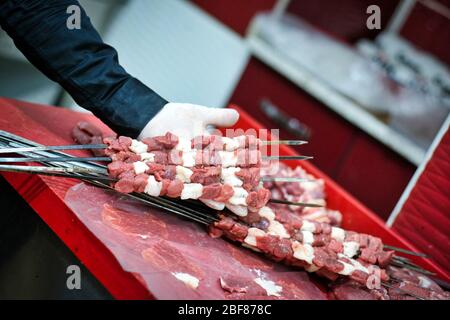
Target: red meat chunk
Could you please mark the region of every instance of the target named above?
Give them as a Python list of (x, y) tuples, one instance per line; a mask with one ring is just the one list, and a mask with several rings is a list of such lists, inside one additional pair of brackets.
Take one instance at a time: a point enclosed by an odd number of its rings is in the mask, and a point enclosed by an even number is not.
[(210, 200), (219, 198), (221, 194), (222, 186), (221, 184), (217, 183), (216, 184), (212, 184), (210, 185), (204, 186), (203, 191), (201, 198), (201, 199)]
[(164, 136), (160, 136), (154, 137), (155, 142), (161, 145), (166, 149), (172, 149), (176, 147), (179, 141), (178, 137), (175, 135), (169, 132), (167, 132)]
[(244, 225), (237, 223), (235, 223), (231, 229), (230, 228), (229, 232), (232, 236), (233, 239), (236, 240), (242, 241), (247, 236), (248, 232), (248, 227)]
[(222, 216), (221, 216), (219, 221), (214, 223), (215, 227), (216, 227), (222, 230), (230, 230), (236, 222), (232, 219), (228, 217)]
[(225, 203), (226, 202), (233, 196), (234, 192), (233, 188), (231, 186), (227, 185), (222, 185), (221, 188), (219, 196), (213, 199), (214, 200), (216, 201)]
[[(168, 156), (169, 155), (165, 152), (161, 151), (155, 151), (151, 152), (154, 154), (154, 162), (156, 163), (165, 165), (169, 163)], [(172, 162), (171, 164), (173, 164)]]
[(144, 143), (148, 146), (147, 152), (156, 151), (162, 151), (166, 149), (169, 150), (173, 149), (178, 143), (179, 140), (178, 137), (173, 134), (169, 132), (165, 134), (167, 135), (141, 139), (143, 140), (140, 141)]
[(191, 182), (195, 183), (199, 183), (205, 186), (216, 183), (220, 183), (221, 173), (221, 168), (220, 166), (218, 167), (195, 168), (194, 167), (192, 176), (190, 178)]
[(239, 171), (235, 173), (236, 176), (243, 181), (243, 188), (247, 190), (247, 191), (252, 190), (257, 186), (259, 185), (260, 177), (260, 169), (258, 168), (243, 168)]
[(115, 182), (114, 189), (117, 191), (123, 193), (132, 193), (134, 190), (134, 181), (133, 177), (127, 176), (128, 177), (121, 178), (116, 184)]
[(128, 163), (125, 163), (121, 161), (115, 161), (110, 163), (109, 163), (107, 167), (108, 167), (109, 176), (115, 178), (120, 177), (118, 176), (125, 172), (133, 169), (133, 165)]
[[(173, 165), (183, 165), (182, 151), (176, 150), (172, 150), (167, 155), (168, 159), (167, 162)], [(157, 162), (159, 162), (158, 160)], [(156, 162), (156, 159), (155, 160)]]
[(180, 197), (183, 189), (183, 182), (179, 180), (172, 180), (169, 185), (167, 189), (167, 196), (174, 198), (176, 198)]
[(382, 267), (386, 267), (391, 261), (395, 253), (394, 251), (383, 251), (379, 253), (377, 257), (378, 264)]
[(134, 182), (133, 187), (135, 192), (139, 192), (140, 193), (144, 192), (146, 186), (148, 181), (149, 176), (147, 174), (143, 173), (138, 175), (134, 178)]
[(253, 191), (249, 193), (246, 199), (246, 202), (250, 210), (258, 210), (266, 205), (270, 198), (271, 194), (272, 193), (268, 190), (262, 188), (257, 191)]

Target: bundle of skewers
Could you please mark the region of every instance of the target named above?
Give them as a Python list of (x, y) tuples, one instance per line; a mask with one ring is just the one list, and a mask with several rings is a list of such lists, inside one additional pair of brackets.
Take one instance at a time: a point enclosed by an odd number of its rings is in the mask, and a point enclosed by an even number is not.
[[(271, 170), (263, 166), (266, 161), (283, 160), (306, 160), (312, 158), (307, 156), (262, 156), (261, 148), (265, 145), (277, 144), (302, 145), (305, 141), (262, 141), (252, 136), (240, 136), (233, 138), (214, 136), (203, 136), (188, 140), (169, 133), (163, 136), (138, 140), (125, 137), (113, 137), (79, 142), (90, 144), (63, 146), (43, 146), (6, 132), (0, 132), (0, 154), (14, 154), (18, 156), (0, 158), (0, 171), (30, 173), (79, 179), (101, 188), (114, 190), (147, 204), (207, 226), (210, 236), (222, 237), (258, 252), (275, 261), (311, 272), (328, 279), (337, 287), (350, 283), (381, 298), (389, 298), (388, 291), (396, 292), (398, 296), (418, 299), (439, 298), (450, 298), (445, 291), (440, 292), (409, 282), (405, 289), (405, 281), (395, 278), (392, 271), (396, 267), (409, 270), (428, 279), (432, 273), (411, 262), (408, 258), (396, 255), (395, 251), (420, 256), (424, 255), (383, 244), (380, 238), (339, 228), (339, 214), (324, 208), (323, 192), (311, 187), (312, 192), (305, 198), (305, 193), (285, 186), (320, 183), (307, 174), (286, 174), (286, 167), (280, 166), (285, 173), (278, 177), (260, 174)], [(74, 157), (61, 150), (94, 150), (95, 157)], [(41, 166), (24, 166), (17, 163), (41, 163)], [(375, 288), (368, 284), (377, 282), (381, 285)], [(271, 190), (264, 187), (277, 186)], [(418, 285), (421, 290), (415, 290)]]

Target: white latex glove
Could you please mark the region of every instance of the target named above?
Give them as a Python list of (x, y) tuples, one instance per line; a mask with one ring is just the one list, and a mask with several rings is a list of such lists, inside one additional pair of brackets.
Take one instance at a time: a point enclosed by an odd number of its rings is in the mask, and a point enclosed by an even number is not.
[(163, 108), (154, 118), (152, 118), (139, 135), (139, 139), (156, 136), (164, 135), (169, 132), (188, 139), (192, 139), (196, 136), (207, 134), (206, 129), (208, 125), (220, 127), (229, 127), (235, 124), (239, 120), (239, 115), (237, 111), (232, 109), (216, 108), (210, 108), (197, 105), (181, 103), (168, 103)]

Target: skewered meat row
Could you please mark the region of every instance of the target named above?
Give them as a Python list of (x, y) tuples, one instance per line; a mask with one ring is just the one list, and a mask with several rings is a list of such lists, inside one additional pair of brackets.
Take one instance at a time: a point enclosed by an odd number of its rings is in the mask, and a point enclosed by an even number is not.
[[(289, 207), (280, 215), (281, 207), (276, 209), (277, 205), (271, 205), (274, 210), (270, 213), (270, 208), (264, 207), (257, 211), (252, 212), (241, 220), (249, 219), (256, 214), (264, 217), (258, 222), (261, 228), (247, 227), (247, 235), (241, 243), (255, 250), (261, 251), (273, 259), (280, 261), (279, 252), (283, 253), (283, 241), (291, 239), (292, 258), (288, 256), (280, 260), (288, 264), (303, 267), (312, 272), (316, 272), (335, 281), (339, 274), (351, 276), (344, 281), (344, 284), (352, 283), (359, 287), (361, 291), (369, 291), (364, 287), (367, 276), (358, 273), (366, 268), (369, 273), (373, 270), (369, 261), (382, 267), (388, 263), (394, 252), (383, 252), (383, 245), (377, 238), (346, 231), (339, 228), (333, 228), (329, 225), (308, 221), (307, 217), (312, 216), (323, 221), (329, 213), (325, 213), (320, 209), (312, 208), (313, 212), (306, 213), (303, 209), (301, 218), (294, 215), (296, 207)], [(295, 190), (297, 186), (290, 184), (274, 185), (274, 189), (287, 186), (284, 190), (275, 190), (283, 192), (282, 196), (287, 200), (302, 202), (310, 202), (310, 198), (320, 200), (320, 188), (303, 188), (307, 190)], [(419, 284), (403, 283), (398, 284), (399, 290), (390, 289), (388, 293), (386, 289), (369, 290), (371, 295), (383, 298), (403, 297), (403, 289), (412, 290), (418, 286), (422, 288), (427, 287), (431, 281), (421, 279)], [(311, 264), (300, 263), (296, 260), (302, 260), (295, 256), (295, 249), (308, 248), (309, 245), (312, 249), (313, 256)], [(231, 239), (236, 240), (231, 230), (235, 229), (234, 225), (228, 232), (213, 226), (210, 231), (226, 235)], [(205, 185), (217, 183), (210, 180), (214, 175), (207, 175), (201, 183)], [(423, 295), (424, 298), (442, 298), (442, 294), (438, 292), (437, 297), (432, 290), (428, 295)], [(255, 247), (244, 242), (254, 232)], [(210, 166), (210, 168), (201, 168), (205, 173), (218, 169)], [(292, 196), (314, 196), (293, 200)], [(382, 269), (382, 280), (386, 280), (387, 276)], [(265, 232), (265, 236), (260, 239), (261, 233), (255, 229)], [(320, 259), (326, 259), (321, 268)], [(172, 166), (172, 172), (176, 173), (176, 166)], [(343, 287), (336, 283), (336, 288)], [(249, 186), (249, 191), (254, 186)], [(133, 155), (126, 157), (131, 159)], [(344, 267), (341, 271), (342, 264)], [(355, 280), (359, 281), (359, 285)]]
[[(259, 150), (237, 149), (259, 141), (255, 138), (243, 136), (233, 139), (214, 137), (201, 137), (188, 142), (168, 133), (164, 136), (146, 139), (139, 141), (124, 137), (105, 139), (105, 143), (109, 146), (106, 152), (114, 161), (108, 165), (109, 176), (120, 179), (114, 186), (116, 190), (124, 193), (135, 192), (144, 192), (154, 196), (166, 195), (170, 197), (181, 197), (181, 199), (199, 199), (209, 206), (217, 210), (222, 210), (226, 207), (238, 216), (246, 216), (249, 211), (257, 210), (265, 205), (269, 201), (270, 192), (260, 187), (260, 177), (258, 165), (261, 157)], [(232, 150), (230, 146), (234, 143), (236, 151), (215, 151), (220, 149), (219, 145), (225, 141), (225, 150)], [(198, 146), (203, 147), (207, 146), (214, 151), (192, 149), (200, 139)], [(248, 168), (236, 168), (237, 164)]]
[(199, 168), (188, 168), (177, 165), (164, 165), (151, 162), (138, 161), (131, 163), (120, 161), (114, 161), (108, 165), (109, 175), (114, 178), (119, 178), (125, 173), (132, 171), (137, 175), (143, 173), (154, 175), (158, 180), (167, 179), (171, 180), (178, 179), (186, 183), (199, 183), (203, 185), (208, 185), (216, 183), (221, 183), (236, 187), (241, 187), (248, 191), (254, 190), (260, 186), (260, 172), (259, 168), (223, 168), (219, 166), (211, 166)]
[[(264, 187), (272, 191), (272, 199), (284, 200), (294, 202), (302, 202), (326, 205), (324, 186), (324, 181), (309, 174), (298, 165), (294, 170), (282, 163), (277, 163), (277, 165), (261, 166), (261, 175), (268, 176), (274, 176), (282, 178), (298, 178), (307, 179), (311, 181), (299, 182), (284, 182), (280, 181), (268, 182), (264, 182)], [(272, 203), (268, 205), (277, 212), (277, 216), (279, 215), (281, 220), (285, 220), (292, 216), (300, 216), (306, 219), (324, 222), (334, 225), (339, 226), (342, 220), (342, 215), (340, 212), (324, 208), (318, 208), (294, 206), (288, 206)]]
[(144, 151), (146, 145), (142, 143), (145, 146), (140, 146), (130, 147), (130, 150), (114, 151), (107, 149), (106, 153), (114, 161), (134, 162), (141, 161), (148, 161), (165, 165), (179, 165), (190, 168), (194, 167), (211, 166), (234, 167), (241, 167), (245, 168), (249, 167), (260, 166), (262, 159), (260, 150), (241, 149), (234, 151), (221, 151), (199, 150), (192, 150), (188, 151), (182, 150), (172, 150)]
[[(103, 136), (102, 131), (90, 122), (80, 121), (72, 130), (71, 135), (74, 141), (80, 144), (86, 145), (95, 144), (103, 144)], [(105, 149), (92, 149), (91, 152), (96, 156), (105, 156)]]
[(369, 235), (346, 230), (323, 223), (315, 221), (311, 221), (301, 217), (296, 216), (293, 220), (286, 222), (278, 219), (276, 211), (266, 206), (255, 212), (250, 212), (247, 216), (239, 218), (250, 226), (264, 231), (271, 235), (277, 236), (281, 238), (290, 239), (300, 242), (305, 245), (310, 245), (314, 247), (332, 247), (334, 251), (349, 258), (359, 256), (359, 259), (367, 263), (379, 265), (383, 267), (389, 264), (395, 251), (387, 251), (383, 249), (383, 244), (380, 238)]
[[(121, 179), (114, 185), (115, 189), (123, 193), (136, 192), (148, 192), (155, 189), (151, 195), (166, 195), (166, 187), (146, 187), (145, 180), (155, 184), (164, 180), (163, 185), (170, 186), (168, 196), (185, 198), (198, 199), (216, 210), (223, 210), (226, 206), (231, 211), (242, 218), (242, 220), (253, 225), (267, 225), (268, 221), (257, 210), (266, 205), (270, 195), (267, 190), (259, 188), (259, 168), (233, 170), (237, 168), (229, 168), (221, 169), (217, 167), (194, 168), (190, 169), (179, 166), (166, 166), (150, 163), (145, 164), (137, 170), (135, 165), (143, 163), (137, 162), (133, 164), (115, 161), (108, 166), (110, 175)], [(282, 210), (277, 210), (277, 219), (281, 222), (290, 230), (294, 229), (295, 223), (301, 224), (300, 218), (289, 213), (285, 215), (279, 214)], [(178, 192), (174, 192), (170, 190), (186, 190), (194, 188), (193, 184), (202, 184), (202, 193), (193, 194), (191, 195)], [(274, 221), (270, 224), (277, 230), (284, 230), (283, 225)], [(177, 179), (183, 182), (170, 184), (168, 180), (172, 181)], [(234, 190), (224, 189), (223, 185), (231, 186)], [(220, 194), (235, 195), (229, 199)], [(287, 231), (279, 231), (284, 235)], [(162, 193), (157, 192), (162, 188)], [(236, 197), (239, 193), (242, 197)], [(150, 179), (150, 175), (155, 177)], [(198, 198), (198, 194), (203, 195)], [(290, 233), (294, 235), (295, 231)]]
[(217, 237), (223, 236), (233, 241), (239, 242), (244, 246), (263, 253), (273, 260), (297, 267), (301, 267), (310, 272), (314, 272), (322, 276), (324, 276), (334, 281), (340, 276), (348, 276), (349, 278), (362, 284), (366, 284), (370, 276), (379, 276), (382, 281), (389, 279), (386, 272), (377, 265), (368, 263), (360, 259), (353, 259), (340, 252), (331, 244), (321, 247), (314, 247), (310, 244), (291, 239), (287, 239), (272, 235), (260, 229), (247, 226), (236, 221), (228, 217), (222, 216), (220, 220), (210, 227), (210, 234)]
[(393, 281), (388, 288), (370, 289), (350, 279), (341, 279), (331, 285), (330, 297), (334, 299), (343, 300), (411, 300), (419, 298), (426, 300), (450, 300), (450, 293), (445, 291), (436, 284), (433, 280), (426, 276), (417, 272), (403, 268), (388, 266), (386, 269), (387, 274)]
[(221, 151), (235, 151), (239, 149), (248, 149), (257, 150), (262, 146), (262, 142), (254, 136), (248, 135), (244, 135), (233, 138), (224, 137), (216, 135), (206, 136), (198, 136), (191, 140), (179, 137), (169, 132), (162, 136), (145, 138), (140, 141), (126, 137), (112, 138), (105, 138), (104, 143), (108, 145), (110, 150), (117, 151), (126, 151), (129, 149), (137, 153), (172, 150), (189, 151), (194, 149), (198, 150)]
[[(300, 240), (304, 238), (309, 239), (313, 242), (318, 243), (330, 242), (330, 235), (314, 235), (304, 230), (299, 230), (303, 221), (295, 216), (276, 215), (268, 208), (264, 208), (269, 198), (267, 190), (256, 188), (259, 183), (259, 168), (242, 169), (238, 168), (202, 167), (189, 169), (183, 166), (166, 166), (149, 162), (139, 161), (131, 163), (116, 161), (109, 165), (110, 175), (121, 178), (115, 187), (120, 192), (145, 192), (154, 196), (167, 195), (171, 197), (180, 197), (184, 199), (199, 199), (209, 206), (217, 210), (222, 210), (226, 207), (249, 225), (261, 227), (270, 233), (285, 238), (292, 238)], [(141, 155), (147, 153), (148, 148), (140, 142), (122, 137), (111, 142), (111, 149), (122, 150), (118, 152), (126, 152), (134, 146), (134, 151)], [(240, 171), (253, 178), (246, 189), (239, 188), (239, 184), (234, 184), (233, 181), (242, 182), (234, 175)], [(156, 138), (159, 144), (169, 148), (174, 146), (175, 139), (168, 133), (165, 137)], [(130, 161), (139, 160), (134, 152), (130, 157), (135, 158)], [(230, 179), (224, 179), (223, 172), (227, 172)], [(221, 185), (222, 179), (227, 184)], [(268, 220), (267, 216), (275, 216)], [(117, 148), (112, 145), (118, 143)], [(142, 149), (135, 149), (141, 145)]]
[[(244, 189), (222, 185), (217, 181), (219, 168), (215, 167), (202, 168), (208, 174), (209, 186), (201, 183), (190, 183), (193, 171), (183, 166), (172, 166), (182, 179), (173, 178), (173, 168), (172, 172), (172, 180), (168, 179), (167, 175), (170, 171), (163, 167), (158, 168), (164, 173), (156, 180), (154, 175), (146, 175), (145, 171), (159, 171), (154, 168), (154, 164), (150, 163), (150, 168), (144, 161), (137, 161), (132, 164), (134, 171), (130, 170), (129, 183), (126, 175), (120, 174), (121, 180), (115, 185), (120, 189), (122, 185), (133, 186), (132, 191), (145, 192), (155, 196), (165, 195), (187, 199), (201, 199), (208, 205), (220, 210), (226, 206), (225, 202), (229, 202), (228, 208), (250, 225), (262, 227), (261, 229), (255, 228), (263, 232), (267, 231), (269, 236), (285, 239), (305, 246), (316, 247), (319, 253), (323, 255), (322, 247), (332, 248), (340, 255), (341, 261), (345, 263), (346, 259), (351, 259), (361, 249), (360, 260), (366, 263), (385, 265), (392, 256), (392, 253), (383, 251), (382, 243), (376, 238), (349, 232), (347, 237), (352, 237), (355, 239), (346, 239), (346, 232), (339, 228), (333, 228), (324, 224), (313, 224), (303, 219), (292, 216), (284, 219), (284, 224), (277, 220), (277, 215), (269, 208), (264, 206), (268, 200), (267, 190), (261, 189), (257, 191), (250, 192), (251, 196)], [(122, 148), (123, 151), (132, 149), (134, 154), (143, 155), (148, 153), (148, 145), (121, 137), (115, 141), (127, 140), (118, 149)], [(165, 144), (165, 147), (173, 148), (175, 139), (168, 133), (159, 144)], [(148, 183), (135, 190), (136, 183), (131, 179), (142, 179)], [(126, 162), (121, 162), (119, 166), (126, 166)], [(323, 192), (318, 192), (319, 195), (323, 196)], [(320, 271), (326, 273), (326, 269)], [(186, 170), (190, 174), (185, 174)], [(247, 206), (251, 209), (247, 211)]]
[[(113, 185), (116, 190), (123, 193), (139, 192), (138, 193), (144, 192), (152, 196), (166, 196), (174, 198), (189, 199), (198, 199), (202, 201), (207, 205), (217, 210), (223, 210), (225, 206), (238, 215), (246, 215), (249, 210), (257, 210), (267, 204), (270, 196), (270, 192), (263, 188), (252, 191), (248, 191), (242, 187), (238, 187), (216, 182), (217, 171), (214, 175), (210, 172), (196, 171), (195, 175), (191, 170), (178, 166), (174, 170), (154, 171), (147, 169), (136, 172), (134, 168), (135, 164), (129, 164), (121, 163), (124, 167), (123, 171), (113, 170), (112, 176), (118, 175), (119, 181)], [(113, 162), (110, 166), (110, 168), (114, 166)], [(211, 183), (202, 184), (206, 181)], [(186, 173), (187, 170), (192, 172)]]

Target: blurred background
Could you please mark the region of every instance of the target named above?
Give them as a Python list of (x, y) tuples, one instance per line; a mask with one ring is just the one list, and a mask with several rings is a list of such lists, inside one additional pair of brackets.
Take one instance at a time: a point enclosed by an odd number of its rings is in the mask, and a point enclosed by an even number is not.
[[(121, 63), (129, 72), (170, 101), (195, 103), (215, 107), (225, 107), (231, 103), (239, 105), (269, 128), (280, 128), (282, 139), (308, 139), (311, 143), (298, 149), (301, 153), (315, 155), (313, 163), (385, 220), (389, 217), (417, 168), (422, 164), (439, 130), (448, 129), (450, 104), (450, 0), (317, 0), (313, 1), (295, 0), (82, 0), (81, 3), (106, 42), (117, 48)], [(5, 33), (0, 30), (0, 96), (81, 110), (57, 84), (50, 81), (26, 61)], [(372, 4), (380, 9), (380, 28), (370, 29), (366, 22), (374, 11), (367, 11)]]

